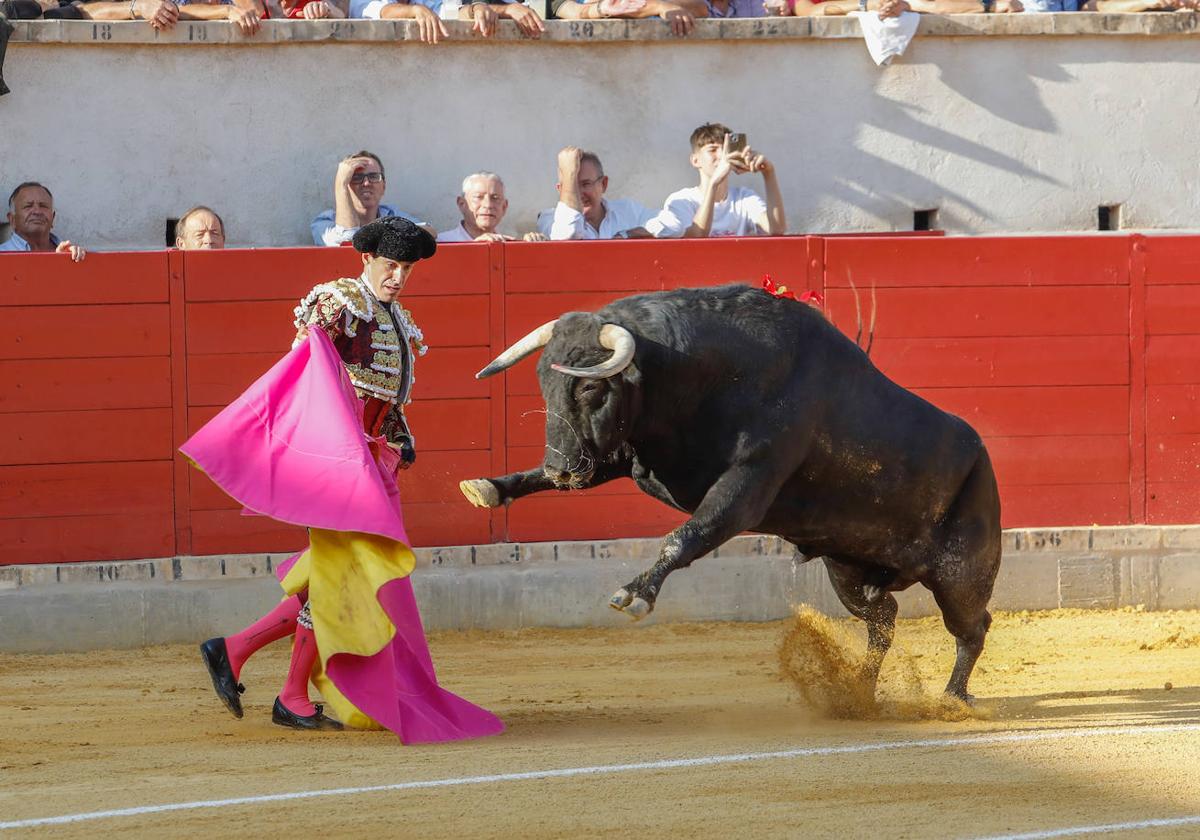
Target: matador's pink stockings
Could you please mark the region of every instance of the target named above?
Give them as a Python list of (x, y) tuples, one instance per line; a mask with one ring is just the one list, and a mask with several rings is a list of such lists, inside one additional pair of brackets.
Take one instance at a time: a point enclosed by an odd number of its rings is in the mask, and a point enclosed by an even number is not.
[(300, 596), (292, 596), (285, 599), (270, 612), (237, 634), (226, 637), (225, 642), (229, 660), (235, 679), (239, 679), (241, 668), (253, 653), (270, 643), (290, 635), (297, 629), (297, 617), (303, 605)]
[(290, 665), (284, 686), (279, 696), (281, 703), (294, 714), (306, 717), (314, 715), (317, 711), (309, 698), (308, 691), (309, 678), (317, 656), (317, 648), (313, 629), (297, 624)]

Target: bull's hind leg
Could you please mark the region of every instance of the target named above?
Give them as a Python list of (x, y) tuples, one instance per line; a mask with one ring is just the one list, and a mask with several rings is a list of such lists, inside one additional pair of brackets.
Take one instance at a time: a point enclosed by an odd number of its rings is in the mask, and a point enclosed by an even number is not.
[(898, 604), (891, 592), (881, 592), (880, 596), (871, 597), (867, 593), (866, 581), (870, 570), (826, 557), (824, 560), (832, 587), (842, 603), (851, 614), (867, 623), (868, 635), (868, 652), (863, 668), (863, 677), (874, 689), (883, 659), (890, 648), (894, 635)]
[(987, 453), (983, 451), (964, 483), (947, 516), (943, 528), (942, 548), (935, 554), (925, 586), (931, 591), (942, 613), (945, 627), (956, 639), (956, 661), (945, 692), (967, 702), (973, 699), (968, 692), (968, 681), (982, 650), (992, 619), (987, 607), (990, 600), (1001, 557), (1000, 509), (995, 480)]

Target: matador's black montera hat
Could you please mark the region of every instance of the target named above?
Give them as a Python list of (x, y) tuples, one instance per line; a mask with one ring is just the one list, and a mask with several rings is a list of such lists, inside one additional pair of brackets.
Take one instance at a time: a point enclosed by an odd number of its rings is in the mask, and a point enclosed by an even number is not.
[(371, 254), (400, 262), (413, 262), (433, 256), (436, 250), (436, 240), (430, 233), (407, 219), (397, 216), (391, 216), (378, 219), (360, 228), (353, 236), (352, 244), (357, 251)]

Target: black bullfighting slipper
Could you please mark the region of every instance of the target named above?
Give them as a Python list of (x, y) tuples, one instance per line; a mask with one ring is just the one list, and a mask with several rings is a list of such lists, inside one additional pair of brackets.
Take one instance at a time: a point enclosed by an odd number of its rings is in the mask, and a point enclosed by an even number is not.
[(243, 711), (239, 695), (245, 691), (244, 686), (236, 680), (232, 672), (224, 637), (217, 637), (206, 641), (200, 645), (201, 654), (210, 675), (215, 692), (222, 702), (237, 719), (243, 718)]
[(272, 722), (278, 725), (305, 730), (344, 730), (343, 724), (324, 715), (322, 704), (314, 704), (315, 712), (312, 716), (303, 716), (293, 713), (282, 704), (281, 700), (277, 697), (274, 704), (272, 714)]

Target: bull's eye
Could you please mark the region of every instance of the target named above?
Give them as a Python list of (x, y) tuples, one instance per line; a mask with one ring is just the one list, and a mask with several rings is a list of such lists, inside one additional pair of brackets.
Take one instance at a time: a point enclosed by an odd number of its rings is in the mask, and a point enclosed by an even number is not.
[(602, 390), (603, 386), (602, 382), (598, 380), (584, 380), (580, 385), (578, 389), (578, 397), (582, 399), (596, 396)]

